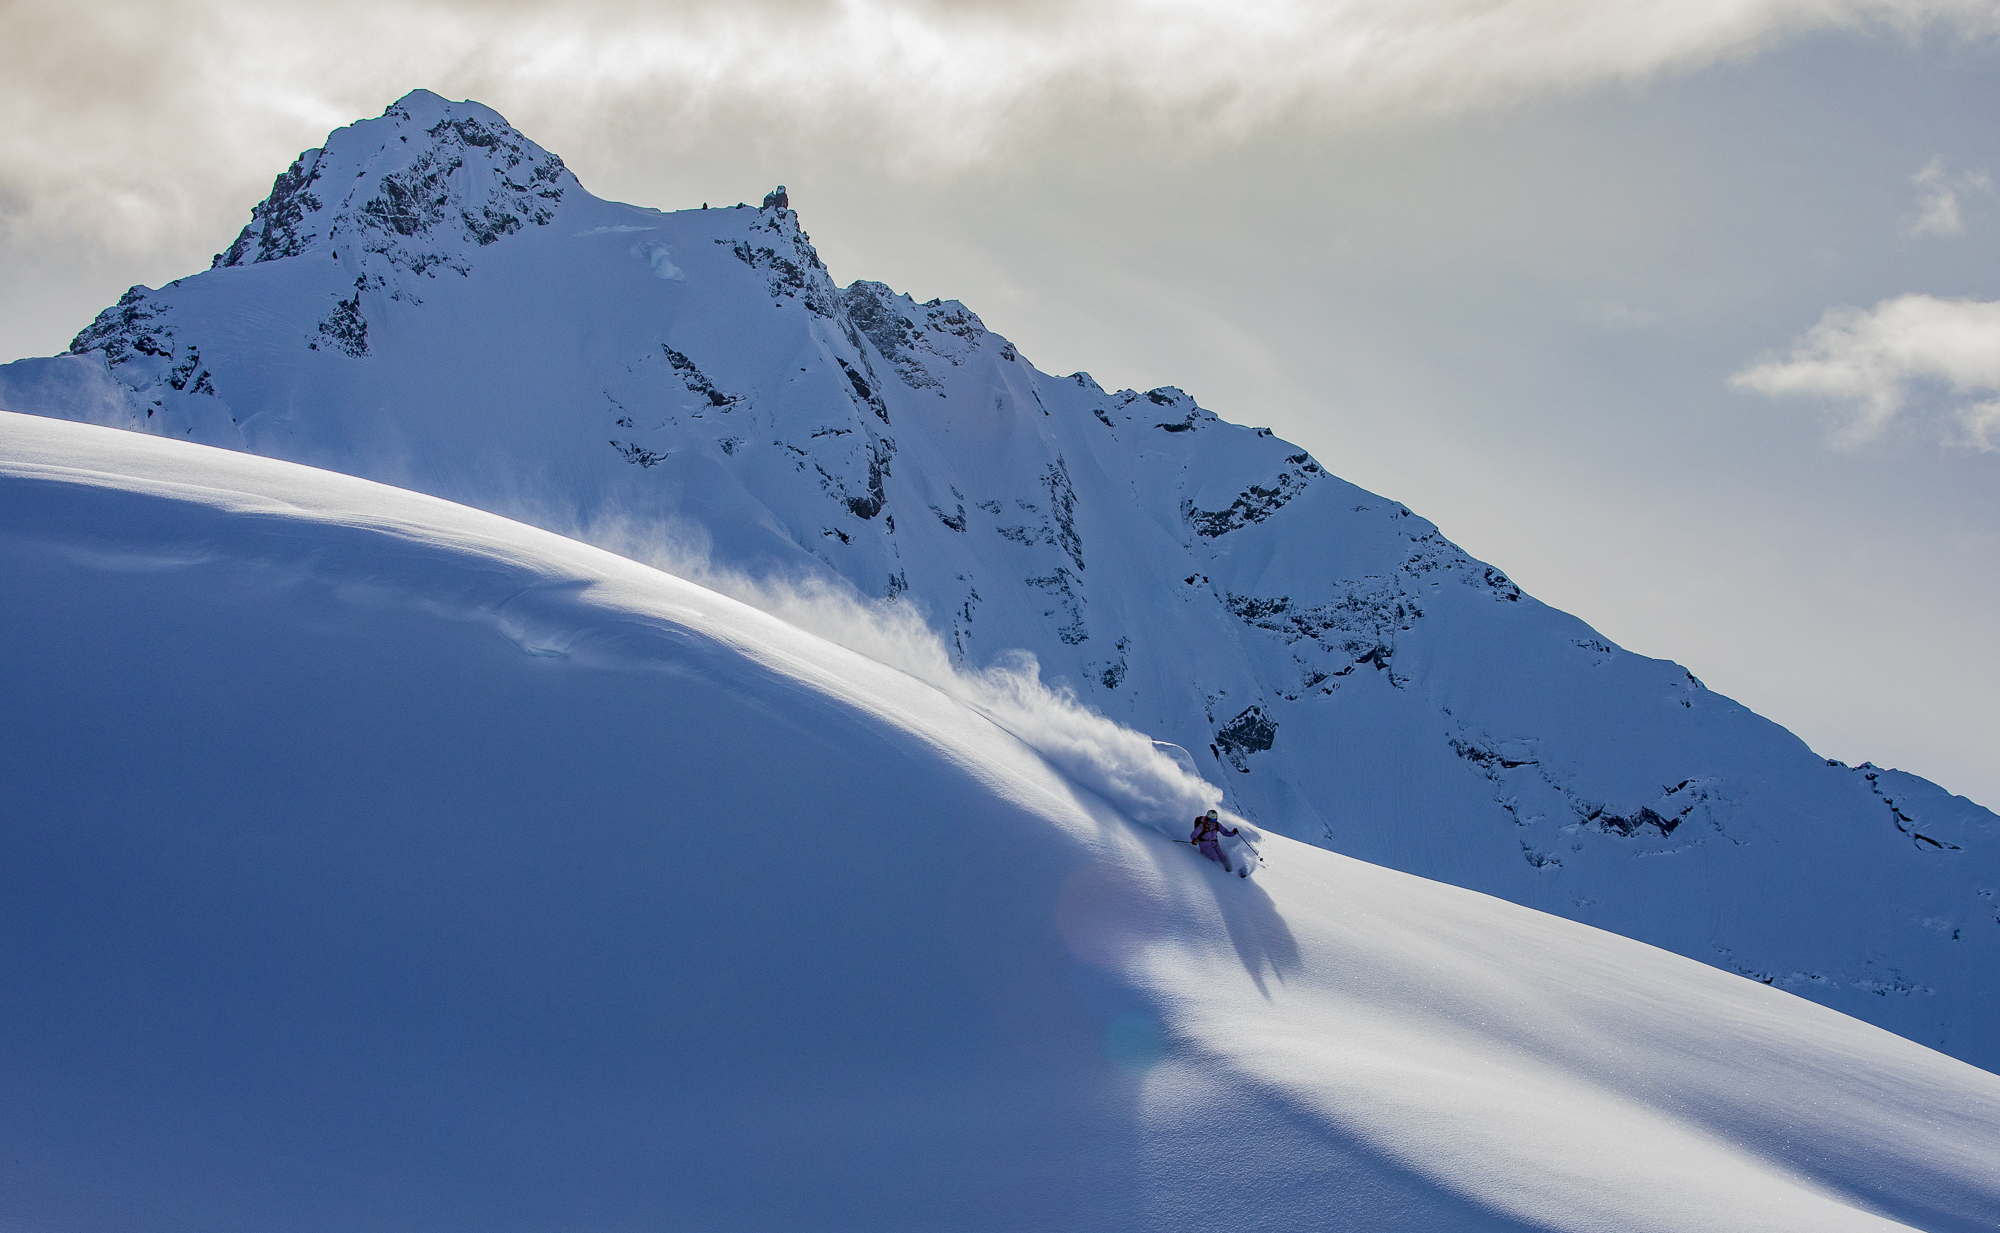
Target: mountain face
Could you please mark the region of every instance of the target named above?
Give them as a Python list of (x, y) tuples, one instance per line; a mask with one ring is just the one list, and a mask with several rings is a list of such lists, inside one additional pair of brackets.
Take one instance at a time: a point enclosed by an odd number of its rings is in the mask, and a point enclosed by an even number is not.
[[(1349, 1225), (1387, 1233), (1871, 1233), (1990, 1230), (2000, 1205), (2000, 1078), (1789, 995), (1603, 931), (1271, 836), (1260, 875), (1243, 883), (1133, 818), (1132, 784), (1089, 791), (1032, 742), (929, 684), (684, 580), (543, 530), (346, 475), (94, 426), (0, 413), (0, 637), (15, 649), (0, 717), (0, 989), (0, 1228), (52, 1233), (135, 1228), (212, 1233), (605, 1229), (1302, 1233)], [(1043, 694), (1044, 719), (1076, 712)]]
[(1628, 653), (1463, 552), (1407, 507), (1352, 486), (1270, 431), (1226, 423), (1179, 389), (1105, 391), (1086, 374), (1044, 375), (957, 301), (916, 302), (876, 282), (833, 283), (781, 188), (756, 205), (663, 212), (593, 198), (560, 163), (485, 108), (418, 92), (301, 156), (210, 270), (156, 290), (137, 286), (79, 334), (69, 354), (0, 367), (0, 408), (105, 424), (339, 470), (472, 505), (644, 558), (808, 586), (830, 582), (925, 619), (954, 661), (973, 671), (1018, 647), (1104, 715), (1190, 750), (1233, 808), (1270, 831), (1612, 930), (1813, 999), (1990, 1069), (1999, 1069), (2000, 817), (1913, 775), (1833, 763), (1673, 664)]

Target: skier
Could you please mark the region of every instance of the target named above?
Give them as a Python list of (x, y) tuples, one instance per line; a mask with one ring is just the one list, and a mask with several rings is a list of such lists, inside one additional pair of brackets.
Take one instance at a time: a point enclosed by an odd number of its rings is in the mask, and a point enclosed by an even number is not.
[(1225, 836), (1233, 837), (1239, 834), (1238, 828), (1222, 827), (1217, 809), (1211, 808), (1203, 815), (1197, 817), (1189, 840), (1202, 854), (1228, 871), (1234, 872), (1228, 858), (1221, 848), (1220, 839)]

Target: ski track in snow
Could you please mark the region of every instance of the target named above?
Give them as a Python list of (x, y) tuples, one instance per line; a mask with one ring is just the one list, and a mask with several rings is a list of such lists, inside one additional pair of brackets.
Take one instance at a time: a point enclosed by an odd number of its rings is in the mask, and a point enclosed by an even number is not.
[(1126, 816), (949, 692), (725, 596), (593, 547), (420, 494), (263, 458), (41, 418), (0, 414), (0, 630), (13, 650), (0, 752), (9, 805), (0, 874), (9, 1014), (0, 1017), (0, 1223), (20, 1229), (541, 1228), (1699, 1230), (1991, 1229), (2000, 1216), (2000, 1078), (1786, 993), (1591, 927), (1272, 836), (1262, 877), (1239, 882)]

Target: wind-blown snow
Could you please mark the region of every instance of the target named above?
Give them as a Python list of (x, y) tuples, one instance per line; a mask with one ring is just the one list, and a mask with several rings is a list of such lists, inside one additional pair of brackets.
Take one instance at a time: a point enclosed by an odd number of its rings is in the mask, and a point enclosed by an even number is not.
[(940, 637), (911, 602), (870, 601), (839, 582), (817, 575), (753, 577), (715, 563), (699, 527), (639, 534), (598, 523), (589, 540), (739, 600), (795, 626), (909, 674), (971, 707), (1029, 745), (1077, 782), (1099, 793), (1128, 816), (1153, 826), (1172, 837), (1184, 837), (1194, 816), (1220, 804), (1223, 793), (1203, 779), (1183, 749), (1179, 760), (1146, 737), (1085, 707), (1070, 688), (1045, 684), (1034, 655), (1017, 649), (982, 669), (956, 662)]
[(2000, 1215), (2000, 1078), (1785, 993), (1608, 933), (1273, 836), (1263, 877), (1242, 883), (1126, 816), (951, 693), (727, 597), (607, 552), (439, 500), (286, 463), (49, 419), (0, 414), (0, 634), (13, 649), (0, 732), (9, 813), (1, 830), (0, 1071), (0, 1225), (33, 1230), (653, 1227), (715, 1229), (1155, 1229), (1970, 1230)]
[[(417, 92), (300, 156), (211, 269), (157, 289), (136, 287), (84, 329), (67, 355), (0, 366), (0, 406), (303, 462), (455, 500), (652, 560), (695, 530), (709, 573), (762, 603), (982, 707), (1095, 790), (1178, 827), (1204, 797), (1115, 725), (1185, 748), (1233, 811), (1265, 830), (1600, 926), (1778, 986), (1989, 1067), (2000, 1068), (2000, 817), (1917, 776), (1826, 762), (1790, 733), (1704, 687), (1686, 667), (1625, 652), (1574, 617), (1547, 608), (1401, 504), (1357, 488), (1268, 431), (1227, 423), (1179, 389), (1105, 391), (1085, 374), (1042, 374), (962, 303), (915, 301), (875, 282), (835, 286), (787, 199), (667, 213), (595, 199), (561, 163), (489, 109)], [(1239, 226), (1284, 227), (1250, 211)]]

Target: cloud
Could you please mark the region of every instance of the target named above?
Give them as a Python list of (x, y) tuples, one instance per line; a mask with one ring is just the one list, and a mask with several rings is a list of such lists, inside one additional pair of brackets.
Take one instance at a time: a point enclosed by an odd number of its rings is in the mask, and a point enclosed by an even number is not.
[(107, 247), (140, 247), (244, 211), (243, 190), (276, 174), (302, 146), (419, 85), (488, 102), (557, 150), (684, 144), (720, 130), (747, 143), (818, 138), (900, 169), (998, 164), (1054, 133), (1099, 132), (1176, 149), (1239, 138), (1279, 122), (1364, 123), (1384, 117), (1432, 115), (1683, 72), (1819, 30), (2000, 32), (1994, 0), (1428, 0), (1110, 0), (1086, 5), (1034, 0), (574, 0), (557, 8), (518, 0), (350, 0), (306, 6), (255, 0), (11, 0), (0, 12), (0, 232), (90, 234)]
[(1773, 396), (1803, 396), (1821, 399), (1840, 409), (1844, 421), (1835, 434), (1840, 444), (1855, 445), (1874, 438), (1909, 407), (1914, 386), (1929, 382), (1943, 384), (1960, 400), (1946, 409), (1948, 443), (2000, 453), (2000, 302), (1946, 299), (1914, 294), (1882, 301), (1872, 309), (1834, 308), (1800, 339), (1789, 358), (1762, 363), (1735, 374), (1732, 384)]
[(1911, 236), (1935, 235), (1942, 236), (1962, 234), (1965, 229), (1961, 211), (1961, 194), (1994, 195), (1994, 185), (1989, 175), (1982, 171), (1950, 174), (1941, 158), (1934, 158), (1911, 179), (1918, 190), (1917, 211), (1907, 230)]

